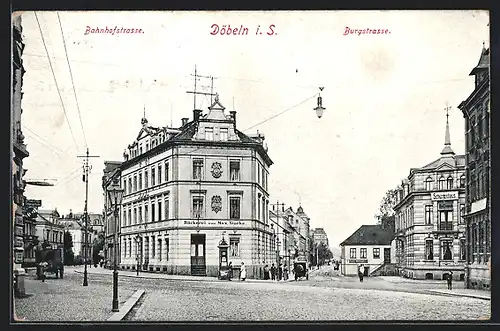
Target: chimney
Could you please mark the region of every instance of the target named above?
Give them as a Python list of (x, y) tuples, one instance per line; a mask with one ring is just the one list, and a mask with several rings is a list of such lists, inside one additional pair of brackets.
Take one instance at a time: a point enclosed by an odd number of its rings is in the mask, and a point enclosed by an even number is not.
[(185, 126), (187, 123), (189, 119), (187, 118), (183, 118), (181, 119), (182, 121), (182, 126)]
[(232, 120), (234, 121), (235, 127), (236, 125), (236, 111), (230, 111), (230, 116), (231, 114)]
[(203, 110), (194, 109), (193, 112), (193, 119), (194, 121), (198, 121), (201, 115), (202, 111)]

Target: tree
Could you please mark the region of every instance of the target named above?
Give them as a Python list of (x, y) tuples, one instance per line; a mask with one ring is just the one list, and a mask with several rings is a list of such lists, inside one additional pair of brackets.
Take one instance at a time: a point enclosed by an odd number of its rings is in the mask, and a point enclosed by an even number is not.
[(93, 241), (93, 254), (92, 259), (93, 257), (93, 263), (96, 264), (100, 262), (101, 256), (98, 254), (104, 249), (105, 241), (105, 235), (104, 231), (100, 231), (97, 236)]
[(63, 242), (64, 248), (64, 264), (67, 265), (72, 265), (74, 264), (74, 260), (73, 243), (72, 237), (69, 231), (65, 231), (64, 234), (64, 238)]
[(314, 248), (314, 264), (316, 265), (317, 263), (322, 264), (324, 264), (326, 260), (333, 258), (333, 254), (330, 249), (324, 242), (319, 242), (321, 243), (316, 244)]
[(382, 219), (393, 216), (395, 213), (393, 209), (397, 202), (397, 198), (398, 190), (397, 188), (395, 189), (391, 189), (386, 192), (384, 198), (381, 200), (378, 212), (374, 215), (378, 220), (379, 225), (381, 223)]

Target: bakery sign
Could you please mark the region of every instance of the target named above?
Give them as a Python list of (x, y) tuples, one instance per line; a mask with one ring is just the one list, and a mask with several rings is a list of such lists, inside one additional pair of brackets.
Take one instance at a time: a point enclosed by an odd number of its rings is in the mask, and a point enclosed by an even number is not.
[(433, 192), (431, 195), (432, 200), (458, 200), (459, 196), (458, 191), (454, 191), (452, 192)]

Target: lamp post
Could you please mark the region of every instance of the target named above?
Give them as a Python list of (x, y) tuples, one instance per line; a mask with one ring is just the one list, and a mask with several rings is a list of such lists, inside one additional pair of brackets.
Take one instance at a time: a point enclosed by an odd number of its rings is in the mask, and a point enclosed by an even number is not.
[[(323, 113), (326, 108), (325, 109), (322, 105), (322, 98), (320, 92), (317, 99), (317, 107), (313, 109), (317, 112), (316, 113), (317, 117), (320, 118), (323, 116)], [(319, 87), (321, 93), (322, 90), (323, 92), (324, 87)]]
[(113, 283), (113, 289), (112, 312), (119, 312), (118, 303), (118, 281), (117, 258), (117, 241), (119, 218), (119, 213), (118, 208), (121, 203), (123, 197), (124, 191), (120, 186), (116, 180), (108, 190), (108, 196), (112, 207), (114, 207), (114, 214), (115, 224), (113, 245), (114, 247), (114, 260)]
[(137, 268), (136, 273), (137, 271), (137, 276), (139, 276), (140, 262), (140, 255), (139, 251), (140, 245), (139, 245), (141, 238), (139, 234), (137, 234), (135, 238), (136, 242), (136, 256)]

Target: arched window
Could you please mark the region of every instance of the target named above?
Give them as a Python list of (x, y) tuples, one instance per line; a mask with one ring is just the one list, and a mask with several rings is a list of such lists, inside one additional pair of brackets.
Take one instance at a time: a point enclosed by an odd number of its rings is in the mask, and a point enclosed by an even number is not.
[(465, 177), (463, 174), (460, 178), (460, 186), (461, 188), (465, 187)]
[(446, 181), (444, 177), (441, 177), (439, 180), (439, 190), (444, 190), (446, 186), (445, 187)]
[(450, 176), (447, 179), (447, 189), (449, 189), (449, 190), (453, 189), (453, 178), (454, 177)]
[(428, 177), (425, 182), (425, 189), (429, 191), (432, 190), (432, 183), (433, 181), (431, 177)]

